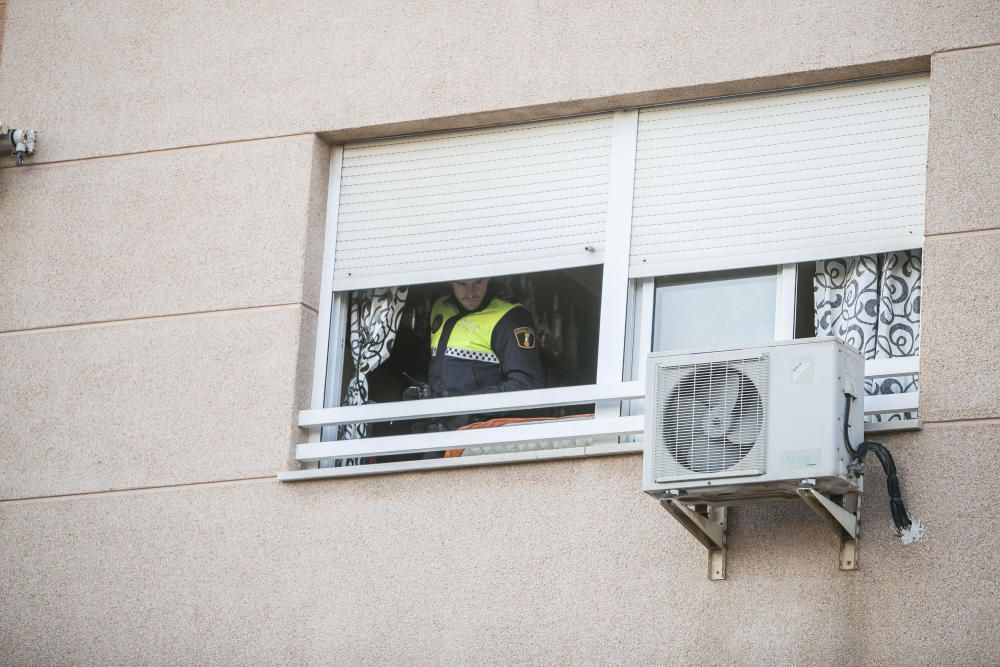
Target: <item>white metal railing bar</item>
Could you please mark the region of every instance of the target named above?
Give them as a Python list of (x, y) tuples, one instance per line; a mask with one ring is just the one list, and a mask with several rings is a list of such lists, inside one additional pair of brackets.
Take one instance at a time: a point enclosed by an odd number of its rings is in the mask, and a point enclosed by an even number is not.
[(879, 414), (901, 412), (909, 412), (916, 411), (918, 407), (919, 396), (919, 392), (910, 392), (906, 393), (877, 395), (865, 397), (864, 402), (865, 414)]
[(307, 410), (299, 412), (299, 427), (316, 427), (335, 424), (360, 423), (420, 418), (431, 418), (451, 415), (502, 412), (515, 410), (586, 404), (604, 400), (629, 400), (644, 397), (645, 391), (643, 383), (637, 381), (611, 384), (587, 385), (453, 397)]
[[(642, 453), (642, 440), (633, 443), (611, 444), (521, 452), (486, 454), (475, 456), (397, 462), (333, 468), (312, 468), (303, 470), (283, 471), (277, 474), (277, 480), (289, 482), (333, 478), (366, 476), (450, 468), (482, 466), (605, 455)], [(865, 422), (864, 429), (866, 433), (914, 430), (919, 428), (919, 422), (915, 419), (886, 422)]]
[[(291, 482), (335, 478), (355, 477), (454, 468), (497, 465), (607, 455), (642, 453), (641, 433), (639, 442), (591, 445), (556, 449), (488, 454), (460, 457), (396, 462), (332, 468), (315, 468), (279, 472), (276, 477), (280, 481)], [(918, 420), (912, 419), (887, 422), (865, 422), (865, 433), (913, 430), (919, 428)]]
[(560, 458), (579, 458), (587, 455), (586, 447), (578, 447), (521, 452), (486, 454), (473, 456), (410, 461), (405, 461), (333, 468), (317, 468), (302, 470), (280, 472), (277, 477), (281, 481), (296, 481), (327, 478), (372, 475), (396, 472), (404, 472), (442, 468), (463, 467), (473, 465), (494, 465), (512, 462), (522, 462)]
[[(642, 436), (642, 432), (635, 434), (639, 439), (638, 441), (622, 442), (618, 443), (610, 442), (590, 444), (586, 448), (586, 455), (604, 455), (628, 453), (643, 453)], [(642, 415), (633, 418), (644, 419)]]
[(910, 375), (919, 373), (919, 356), (912, 356), (908, 357), (898, 357), (892, 358), (867, 360), (865, 363), (865, 372), (866, 378), (885, 377), (899, 375)]
[[(296, 460), (308, 462), (340, 457), (377, 456), (474, 447), (642, 434), (644, 426), (642, 415), (539, 422), (486, 429), (393, 436), (351, 441), (311, 442), (297, 445)], [(435, 418), (449, 415), (585, 404), (606, 401), (644, 400), (645, 386), (641, 381), (554, 388), (516, 392), (309, 410), (300, 411), (299, 424), (304, 427), (404, 419)], [(641, 441), (632, 443), (595, 443), (582, 447), (490, 454), (468, 457), (281, 472), (278, 479), (292, 480), (377, 474), (385, 472), (560, 458), (642, 451)], [(916, 412), (919, 402), (919, 392), (864, 397), (866, 415), (908, 412)], [(919, 356), (866, 361), (867, 378), (919, 373)], [(867, 422), (864, 429), (869, 432), (905, 430), (919, 428), (918, 421)]]
[(917, 419), (906, 419), (902, 420), (897, 420), (882, 422), (865, 422), (864, 427), (865, 433), (875, 433), (893, 431), (915, 430), (920, 428), (919, 423)]
[(452, 468), (497, 465), (536, 461), (636, 453), (642, 453), (641, 445), (627, 443), (618, 445), (610, 444), (519, 452), (487, 454), (460, 457), (396, 462), (332, 468), (312, 468), (303, 470), (283, 471), (277, 474), (277, 480), (290, 482), (320, 479), (364, 476)]
[(296, 459), (302, 462), (312, 462), (330, 458), (389, 455), (453, 449), (463, 449), (469, 447), (539, 442), (620, 435), (628, 435), (643, 432), (645, 418), (637, 416), (596, 419), (560, 420), (491, 428), (464, 430), (438, 433), (391, 436), (362, 439), (299, 444), (296, 449)]
[[(639, 381), (602, 385), (584, 385), (513, 392), (364, 405), (337, 407), (299, 411), (299, 426), (306, 428), (349, 423), (364, 423), (393, 420), (431, 418), (460, 414), (469, 414), (587, 404), (603, 400), (644, 400), (645, 386)], [(894, 359), (869, 360), (866, 364), (867, 377), (881, 377), (917, 373), (920, 357), (903, 357)], [(868, 413), (896, 411), (896, 408), (881, 408), (879, 399), (889, 396), (909, 396), (911, 399), (890, 399), (913, 401), (905, 404), (904, 409), (915, 410), (918, 391), (909, 393), (867, 397), (865, 405)]]

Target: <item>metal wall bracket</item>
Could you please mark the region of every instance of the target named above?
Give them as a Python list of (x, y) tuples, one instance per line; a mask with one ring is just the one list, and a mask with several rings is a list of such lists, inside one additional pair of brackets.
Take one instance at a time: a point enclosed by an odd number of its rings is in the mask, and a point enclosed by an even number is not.
[(860, 509), (859, 493), (844, 494), (842, 504), (837, 503), (820, 493), (810, 486), (803, 486), (796, 489), (797, 493), (813, 511), (830, 524), (838, 535), (840, 539), (839, 565), (841, 570), (854, 570), (858, 568)]
[(726, 539), (727, 517), (725, 507), (716, 507), (706, 506), (705, 511), (697, 511), (673, 498), (661, 498), (661, 505), (687, 530), (708, 549), (708, 579), (713, 580), (722, 580), (726, 578), (726, 558), (727, 554)]

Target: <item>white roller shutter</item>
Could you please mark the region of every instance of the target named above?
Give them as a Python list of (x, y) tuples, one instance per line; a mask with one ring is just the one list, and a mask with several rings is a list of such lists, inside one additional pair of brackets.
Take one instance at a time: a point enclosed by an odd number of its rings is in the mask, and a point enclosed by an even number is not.
[(608, 202), (612, 114), (604, 114), (503, 127), (407, 137), (354, 144), (344, 148), (336, 229), (334, 290), (341, 290), (487, 276), (601, 263)]
[(907, 77), (661, 107), (640, 111), (636, 163), (630, 272), (632, 277), (673, 274), (793, 262), (919, 247), (923, 240), (928, 118), (928, 77)]

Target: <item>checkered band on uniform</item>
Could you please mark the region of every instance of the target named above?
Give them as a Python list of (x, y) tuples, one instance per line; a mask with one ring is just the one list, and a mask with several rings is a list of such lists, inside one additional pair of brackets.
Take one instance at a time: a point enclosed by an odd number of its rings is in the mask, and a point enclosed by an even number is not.
[[(496, 355), (490, 352), (480, 352), (450, 347), (445, 348), (445, 356), (478, 361), (499, 365), (500, 361)], [(435, 356), (437, 350), (432, 350), (432, 356)]]

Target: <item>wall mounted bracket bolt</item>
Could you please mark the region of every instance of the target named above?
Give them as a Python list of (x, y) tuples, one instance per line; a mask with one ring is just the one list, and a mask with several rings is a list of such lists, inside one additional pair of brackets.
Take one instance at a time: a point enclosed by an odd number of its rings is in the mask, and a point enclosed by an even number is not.
[(700, 506), (692, 507), (680, 502), (675, 498), (668, 496), (660, 500), (662, 506), (687, 530), (708, 549), (708, 579), (713, 580), (724, 580), (726, 576), (726, 559), (727, 555), (726, 538), (727, 516), (725, 507)]

